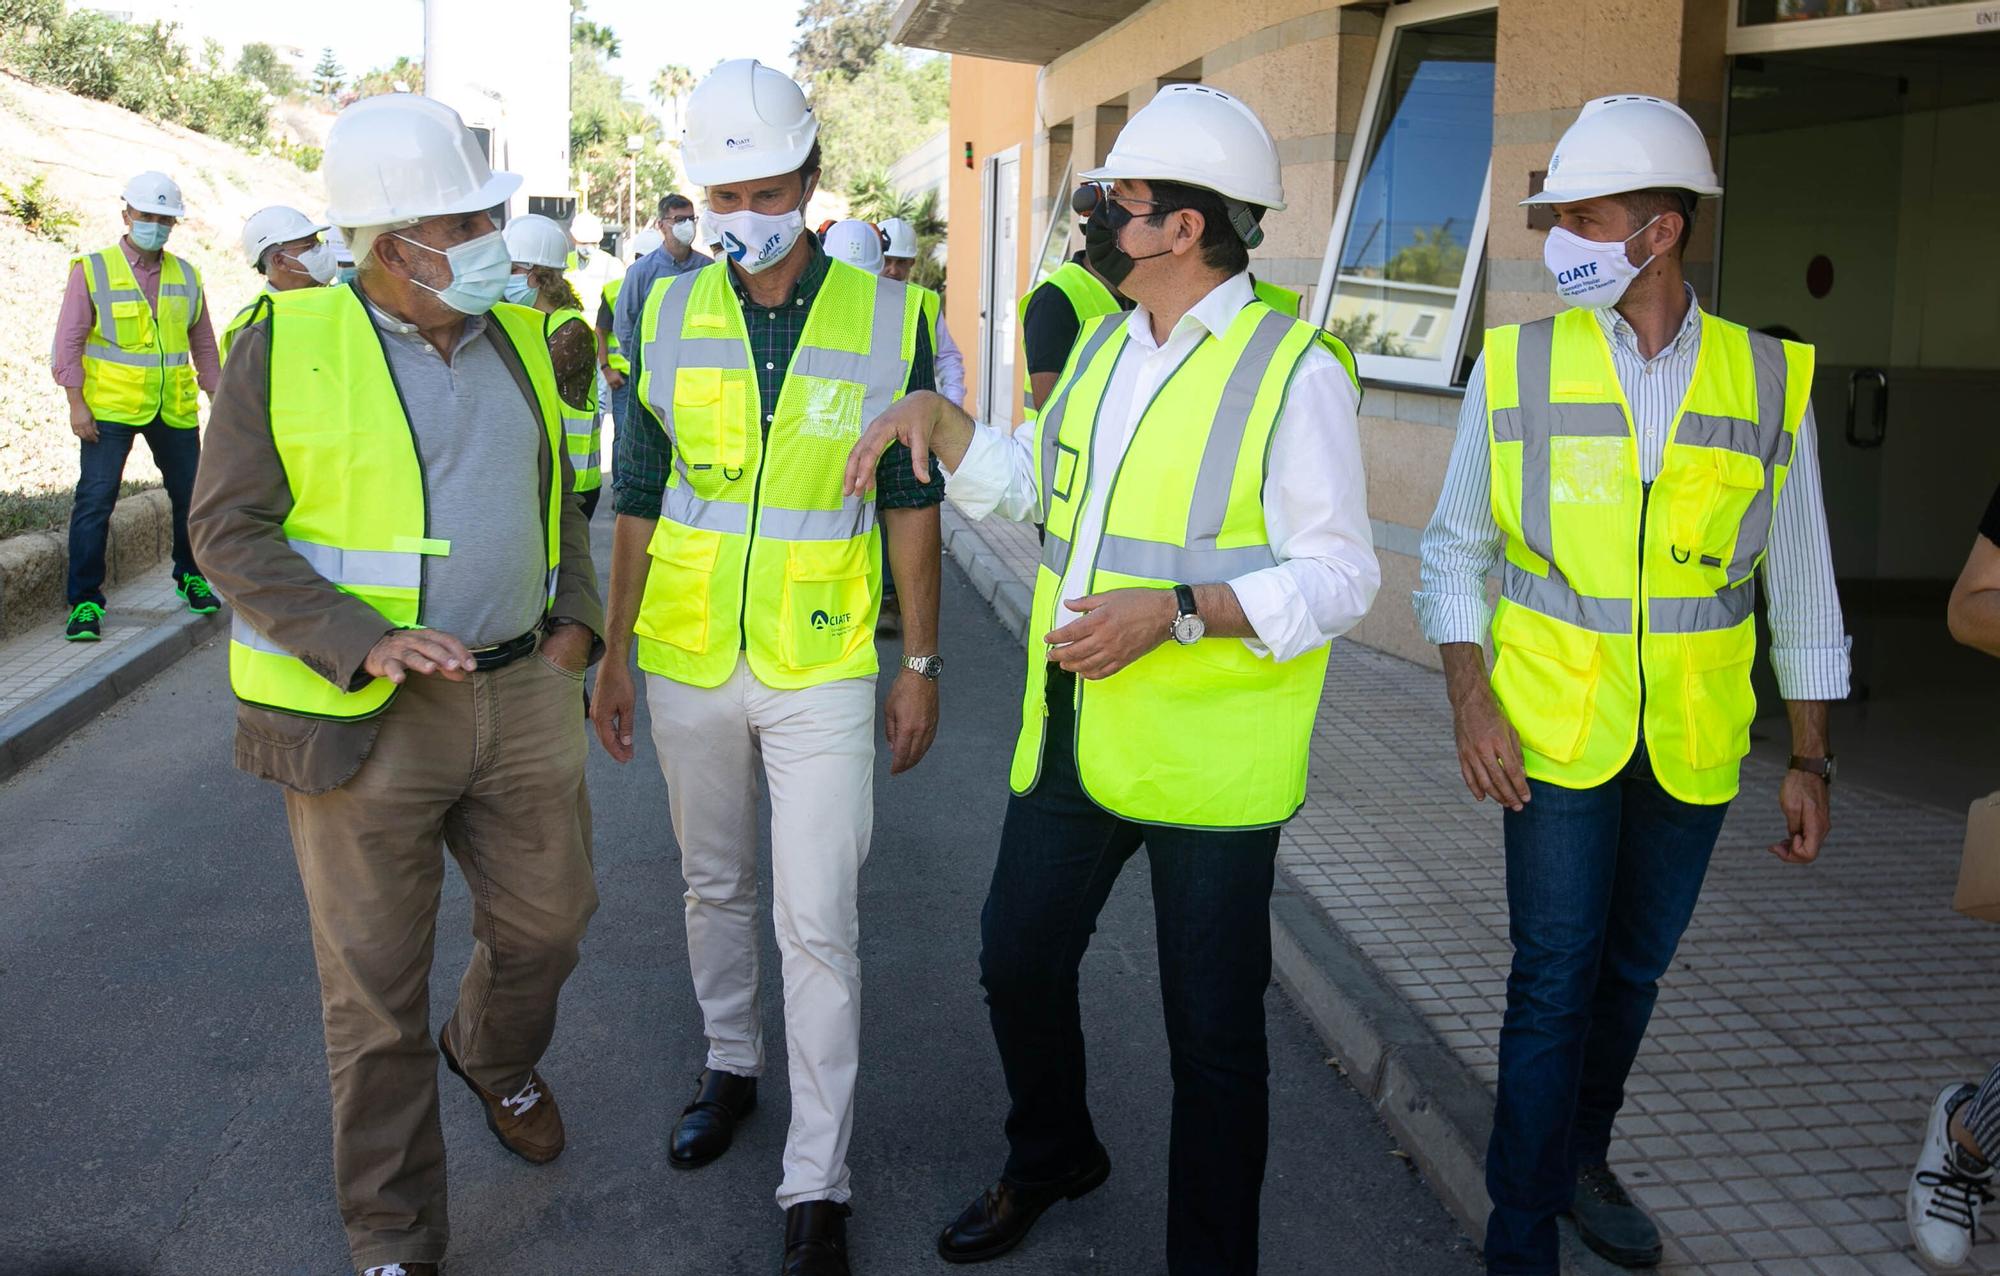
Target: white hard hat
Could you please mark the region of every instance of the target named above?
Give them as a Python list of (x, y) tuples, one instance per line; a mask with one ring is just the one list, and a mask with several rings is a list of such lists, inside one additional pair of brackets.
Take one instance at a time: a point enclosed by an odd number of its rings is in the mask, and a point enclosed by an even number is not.
[(604, 236), (604, 227), (601, 219), (587, 210), (580, 210), (571, 219), (568, 234), (577, 243), (595, 247)]
[(1681, 189), (1703, 197), (1722, 193), (1709, 150), (1698, 124), (1678, 105), (1654, 96), (1627, 94), (1597, 98), (1585, 104), (1576, 120), (1556, 144), (1542, 191), (1520, 202), (1523, 206), (1556, 204), (1656, 188)]
[(147, 171), (137, 175), (128, 182), (123, 193), (124, 204), (137, 211), (179, 218), (185, 215), (181, 191), (173, 179), (158, 171)]
[(823, 246), (828, 255), (874, 274), (880, 274), (883, 267), (884, 256), (880, 234), (872, 224), (862, 221), (849, 219), (836, 222), (827, 232)]
[(631, 249), (635, 258), (646, 255), (662, 247), (664, 243), (664, 237), (657, 228), (649, 226), (636, 233), (631, 242)]
[(480, 146), (454, 109), (432, 98), (407, 92), (365, 97), (342, 111), (328, 132), (323, 159), (329, 222), (345, 228), (381, 228), (412, 224), (430, 217), (488, 210), (507, 200), (522, 184), (519, 175), (493, 172)]
[(686, 105), (681, 158), (689, 181), (707, 187), (790, 173), (802, 167), (817, 136), (818, 123), (800, 87), (784, 73), (748, 58), (722, 62), (695, 88)]
[(328, 229), (326, 225), (314, 222), (301, 212), (288, 206), (271, 206), (254, 213), (246, 222), (241, 235), (241, 248), (247, 263), (253, 268), (261, 269), (264, 253), (273, 246), (316, 235)]
[(1242, 204), (1280, 210), (1285, 208), (1280, 160), (1273, 136), (1250, 108), (1234, 96), (1204, 85), (1186, 83), (1167, 85), (1124, 125), (1103, 165), (1081, 175), (1088, 181), (1167, 180), (1208, 189)]
[(918, 253), (918, 241), (914, 226), (905, 219), (895, 216), (880, 223), (880, 229), (887, 237), (888, 243), (883, 256), (893, 258), (915, 258)]
[(338, 227), (329, 227), (325, 233), (325, 239), (333, 248), (337, 266), (351, 267), (355, 265), (355, 260), (343, 234)]
[(529, 214), (511, 220), (504, 230), (504, 237), (511, 260), (517, 263), (561, 269), (566, 268), (571, 247), (570, 233), (554, 220), (540, 214)]

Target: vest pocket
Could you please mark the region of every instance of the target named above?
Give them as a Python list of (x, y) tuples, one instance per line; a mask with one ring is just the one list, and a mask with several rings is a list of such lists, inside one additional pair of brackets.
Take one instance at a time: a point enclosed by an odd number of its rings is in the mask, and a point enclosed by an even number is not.
[(1675, 487), (1670, 510), (1673, 553), (1677, 561), (1695, 560), (1711, 583), (1719, 586), (1728, 580), (1727, 568), (1744, 516), (1765, 485), (1765, 469), (1757, 457), (1721, 449), (1687, 449), (1687, 462), (1674, 468)]
[(719, 466), (736, 469), (744, 464), (746, 448), (744, 425), (746, 388), (738, 378), (726, 376), (722, 368), (680, 368), (676, 374), (673, 396), (673, 440), (684, 461), (693, 468)]
[(129, 348), (151, 345), (151, 310), (144, 300), (112, 301), (111, 308), (116, 333), (114, 338), (119, 345)]
[(801, 541), (788, 544), (783, 599), (780, 611), (779, 658), (785, 666), (799, 672), (839, 664), (853, 658), (872, 637), (874, 619), (872, 601), (872, 545), (867, 538), (848, 541)]
[(1755, 633), (1753, 625), (1743, 624), (1729, 630), (1683, 635), (1684, 705), (1688, 761), (1695, 771), (1733, 765), (1750, 751), (1750, 724), (1755, 714), (1755, 695), (1750, 682), (1750, 669), (1755, 653)]
[(712, 578), (722, 539), (721, 533), (678, 526), (662, 519), (648, 548), (652, 556), (635, 630), (642, 635), (698, 655), (707, 652), (709, 638)]
[(1493, 678), (1495, 693), (1526, 748), (1564, 765), (1576, 761), (1584, 751), (1593, 723), (1595, 699), (1601, 674), (1600, 636), (1594, 632), (1561, 625), (1517, 606), (1504, 606), (1495, 621), (1494, 638), (1498, 653)]

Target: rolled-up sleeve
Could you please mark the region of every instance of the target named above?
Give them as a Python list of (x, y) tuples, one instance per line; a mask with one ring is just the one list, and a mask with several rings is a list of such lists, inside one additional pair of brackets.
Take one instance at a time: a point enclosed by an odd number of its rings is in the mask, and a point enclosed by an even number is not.
[(1413, 593), (1413, 605), (1426, 640), (1434, 644), (1483, 643), (1490, 616), (1484, 581), (1498, 560), (1503, 544), (1502, 532), (1492, 515), (1490, 491), (1491, 460), (1486, 419), (1486, 393), (1482, 355), (1471, 371), (1438, 505), (1420, 540), (1420, 588)]
[(1831, 555), (1817, 451), (1817, 426), (1810, 404), (1798, 431), (1795, 456), (1773, 514), (1770, 545), (1762, 568), (1771, 634), (1770, 658), (1781, 696), (1787, 701), (1825, 701), (1845, 699), (1849, 693), (1851, 658)]
[(1369, 610), (1381, 582), (1366, 505), (1366, 486), (1358, 430), (1359, 393), (1340, 365), (1323, 349), (1314, 349), (1302, 363), (1273, 436), (1263, 498), (1269, 543), (1278, 560), (1275, 566), (1248, 573), (1229, 582), (1257, 638), (1244, 642), (1255, 653), (1286, 661), (1325, 645), (1352, 628)]

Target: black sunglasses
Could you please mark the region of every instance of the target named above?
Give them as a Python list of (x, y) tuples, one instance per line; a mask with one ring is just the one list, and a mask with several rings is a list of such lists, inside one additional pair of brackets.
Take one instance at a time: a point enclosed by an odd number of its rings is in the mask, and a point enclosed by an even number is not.
[[(1070, 201), (1073, 212), (1082, 217), (1090, 217), (1102, 206), (1106, 224), (1113, 230), (1119, 230), (1140, 216), (1157, 216), (1183, 209), (1187, 206), (1127, 196), (1114, 196), (1108, 183), (1087, 182), (1078, 186), (1073, 193)], [(1151, 209), (1150, 213), (1138, 214), (1125, 207), (1125, 203), (1148, 205)]]

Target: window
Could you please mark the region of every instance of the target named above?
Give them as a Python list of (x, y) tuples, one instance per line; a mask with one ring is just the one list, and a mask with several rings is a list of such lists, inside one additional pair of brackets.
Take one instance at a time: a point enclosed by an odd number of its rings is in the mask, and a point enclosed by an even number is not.
[(1736, 21), (1729, 33), (1726, 50), (1733, 54), (1770, 53), (1851, 43), (1882, 43), (1939, 36), (1992, 32), (1996, 23), (1996, 9), (1982, 0), (1734, 0)]
[(1496, 16), (1488, 0), (1421, 0), (1389, 10), (1363, 110), (1365, 144), (1348, 167), (1323, 269), (1320, 294), (1330, 299), (1324, 323), (1354, 350), (1363, 376), (1408, 384), (1443, 386), (1461, 382), (1470, 363), (1467, 334), (1479, 331), (1475, 310), (1487, 223), (1492, 141)]

